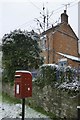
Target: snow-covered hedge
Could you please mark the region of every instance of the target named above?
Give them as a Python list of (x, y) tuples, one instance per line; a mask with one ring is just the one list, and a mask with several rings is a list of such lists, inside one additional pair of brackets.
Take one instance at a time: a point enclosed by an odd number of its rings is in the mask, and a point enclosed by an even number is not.
[(80, 73), (79, 73), (80, 71), (70, 67), (71, 66), (63, 67), (59, 67), (58, 65), (54, 64), (43, 64), (39, 69), (39, 71), (36, 79), (35, 82), (38, 86), (43, 88), (44, 86), (49, 85), (53, 86), (53, 87), (69, 89), (74, 90), (74, 89), (79, 90), (80, 84), (79, 79), (80, 81)]
[(39, 69), (39, 70), (36, 81), (35, 81), (38, 86), (43, 87), (47, 85), (52, 84), (56, 82), (56, 75), (57, 67), (58, 66), (49, 64), (47, 65), (46, 64), (42, 65)]

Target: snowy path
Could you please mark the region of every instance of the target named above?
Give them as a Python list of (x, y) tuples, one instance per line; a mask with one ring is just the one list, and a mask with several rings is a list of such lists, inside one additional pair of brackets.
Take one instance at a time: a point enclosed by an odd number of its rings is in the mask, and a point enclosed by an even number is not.
[[(21, 116), (22, 108), (21, 109), (22, 105), (20, 104), (15, 104), (1, 103), (0, 101), (0, 120), (3, 118), (22, 118)], [(25, 108), (25, 118), (43, 118), (47, 118), (47, 120), (50, 120), (48, 117), (38, 112), (37, 112), (29, 107), (27, 105)], [(41, 119), (39, 120), (43, 120), (45, 119)], [(3, 119), (6, 120), (8, 119)], [(16, 120), (17, 120), (18, 119), (16, 119)], [(32, 120), (33, 119), (31, 119), (31, 120)]]

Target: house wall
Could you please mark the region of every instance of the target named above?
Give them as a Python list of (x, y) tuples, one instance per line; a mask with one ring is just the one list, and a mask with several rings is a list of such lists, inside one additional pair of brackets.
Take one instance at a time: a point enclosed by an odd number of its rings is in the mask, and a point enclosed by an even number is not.
[[(49, 41), (49, 63), (57, 63), (60, 58), (61, 58), (63, 57), (55, 53), (58, 52), (62, 52), (62, 53), (71, 55), (79, 57), (78, 56), (78, 41), (72, 30), (68, 24), (65, 23), (61, 25), (58, 29), (58, 30), (55, 31), (57, 32), (52, 32), (48, 33), (47, 46), (48, 48), (48, 39)], [(79, 64), (71, 60), (68, 60), (68, 64), (74, 67), (76, 66), (77, 67), (78, 65)], [(46, 52), (47, 57), (46, 55), (46, 63), (48, 63), (47, 59), (48, 61), (48, 55)]]

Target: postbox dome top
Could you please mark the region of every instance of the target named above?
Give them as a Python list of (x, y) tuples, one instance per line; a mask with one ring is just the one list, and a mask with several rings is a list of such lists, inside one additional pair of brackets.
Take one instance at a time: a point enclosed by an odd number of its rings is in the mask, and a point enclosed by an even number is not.
[(31, 74), (31, 72), (23, 70), (18, 70), (15, 72), (27, 73)]

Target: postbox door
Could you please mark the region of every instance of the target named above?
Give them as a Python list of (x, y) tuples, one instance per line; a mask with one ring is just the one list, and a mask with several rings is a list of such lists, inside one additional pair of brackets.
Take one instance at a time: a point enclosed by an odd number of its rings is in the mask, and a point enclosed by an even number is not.
[(23, 84), (24, 92), (23, 93), (24, 95), (23, 96), (27, 97), (31, 97), (32, 95), (32, 76), (29, 74), (30, 75), (26, 74), (28, 75), (24, 76), (24, 80), (22, 81), (26, 84)]
[(32, 85), (31, 81), (28, 82), (27, 80), (27, 83), (25, 85), (25, 91), (26, 97), (31, 97), (32, 95)]

